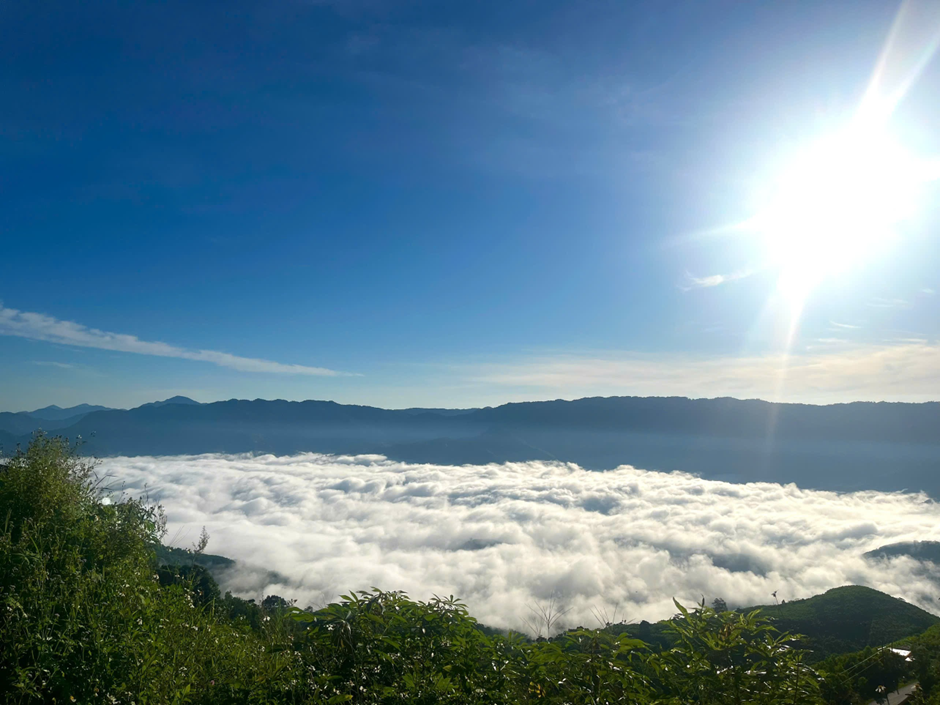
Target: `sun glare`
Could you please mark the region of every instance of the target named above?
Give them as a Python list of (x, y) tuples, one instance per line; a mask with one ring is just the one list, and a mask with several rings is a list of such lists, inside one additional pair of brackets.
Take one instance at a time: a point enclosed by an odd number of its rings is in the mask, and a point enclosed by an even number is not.
[(873, 255), (895, 237), (897, 226), (913, 213), (919, 187), (925, 179), (922, 166), (886, 134), (875, 131), (852, 129), (820, 141), (799, 154), (782, 174), (772, 191), (769, 203), (757, 217), (754, 224), (763, 241), (769, 265), (779, 272), (778, 287), (781, 293), (795, 304), (799, 303), (822, 281)]

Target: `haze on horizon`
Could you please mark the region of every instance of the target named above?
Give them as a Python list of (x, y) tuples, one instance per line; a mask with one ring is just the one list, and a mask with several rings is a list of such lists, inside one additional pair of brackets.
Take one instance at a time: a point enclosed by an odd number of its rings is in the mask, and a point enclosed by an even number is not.
[(511, 401), (620, 395), (758, 398), (816, 403), (868, 400), (940, 400), (940, 248), (936, 244), (940, 139), (933, 120), (940, 93), (940, 8), (926, 1), (741, 4), (667, 2), (615, 4), (493, 2), (454, 4), (280, 0), (272, 3), (7, 4), (0, 8), (0, 82), (6, 102), (0, 121), (0, 411), (89, 403), (126, 408), (181, 393), (201, 401), (235, 398), (325, 399), (386, 407), (478, 407)]

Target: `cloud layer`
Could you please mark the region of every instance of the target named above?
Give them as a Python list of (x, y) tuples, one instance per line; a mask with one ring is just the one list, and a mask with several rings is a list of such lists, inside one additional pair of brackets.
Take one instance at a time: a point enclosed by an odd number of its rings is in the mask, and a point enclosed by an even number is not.
[(244, 372), (254, 372), (322, 376), (340, 376), (344, 373), (324, 368), (281, 363), (260, 359), (240, 357), (227, 353), (209, 350), (193, 350), (164, 343), (144, 341), (132, 335), (113, 333), (92, 328), (70, 321), (65, 321), (40, 313), (26, 312), (4, 307), (0, 303), (0, 334), (60, 344), (155, 356), (201, 361)]
[(721, 596), (732, 605), (766, 604), (775, 590), (784, 599), (802, 598), (842, 584), (865, 584), (929, 608), (940, 595), (937, 582), (910, 558), (895, 559), (889, 564), (866, 561), (860, 554), (888, 542), (940, 538), (940, 508), (922, 495), (865, 492), (841, 495), (772, 484), (734, 484), (702, 480), (686, 474), (648, 472), (628, 467), (593, 473), (569, 464), (531, 463), (457, 467), (402, 464), (377, 456), (338, 457), (307, 454), (291, 457), (205, 456), (111, 458), (100, 467), (133, 494), (144, 493), (167, 508), (171, 543), (189, 546), (205, 524), (212, 538), (209, 550), (279, 573), (281, 578), (246, 569), (228, 576), (225, 587), (255, 598), (266, 592), (299, 599), (301, 605), (326, 603), (349, 589), (403, 589), (418, 598), (451, 593), (464, 599), (477, 619), (496, 627), (521, 628), (529, 606), (557, 597), (570, 609), (568, 625), (596, 625), (594, 610), (635, 620), (663, 618), (673, 613), (672, 596), (689, 603)]

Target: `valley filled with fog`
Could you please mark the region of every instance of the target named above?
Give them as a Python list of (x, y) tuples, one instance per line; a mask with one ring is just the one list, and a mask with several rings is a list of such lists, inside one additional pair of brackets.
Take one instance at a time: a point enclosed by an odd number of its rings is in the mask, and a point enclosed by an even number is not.
[(481, 622), (495, 627), (522, 628), (531, 608), (554, 599), (568, 610), (565, 626), (597, 626), (596, 613), (630, 621), (661, 619), (674, 613), (673, 597), (685, 603), (722, 598), (731, 606), (762, 604), (811, 596), (843, 584), (867, 585), (937, 612), (940, 586), (930, 566), (905, 557), (873, 562), (862, 553), (891, 542), (940, 538), (940, 507), (923, 494), (875, 492), (837, 493), (769, 483), (730, 484), (681, 473), (650, 472), (627, 466), (604, 472), (589, 471), (572, 464), (537, 462), (455, 466), (398, 463), (377, 455), (333, 456), (309, 453), (291, 456), (218, 455), (106, 458), (97, 467), (111, 485), (165, 506), (168, 519), (167, 544), (186, 547), (194, 543), (204, 525), (211, 537), (207, 552), (237, 559), (237, 567), (221, 576), (222, 588), (249, 598), (273, 593), (297, 600), (300, 606), (324, 604), (348, 591), (373, 587), (404, 590), (416, 598), (453, 594), (463, 599)]

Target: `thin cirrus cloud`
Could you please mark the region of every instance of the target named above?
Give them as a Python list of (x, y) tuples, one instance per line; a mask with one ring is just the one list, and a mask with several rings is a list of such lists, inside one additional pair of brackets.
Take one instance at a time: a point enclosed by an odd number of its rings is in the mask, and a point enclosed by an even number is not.
[(770, 400), (809, 403), (836, 403), (854, 401), (932, 401), (940, 399), (940, 344), (920, 339), (894, 341), (889, 344), (853, 345), (844, 340), (828, 339), (826, 347), (815, 347), (801, 353), (702, 357), (687, 355), (649, 355), (627, 354), (566, 355), (535, 357), (505, 362), (468, 365), (461, 368), (461, 374), (474, 384), (516, 389), (517, 395), (535, 398), (620, 395), (760, 398)]
[(866, 303), (869, 307), (890, 309), (895, 308), (910, 308), (912, 304), (907, 300), (899, 298), (892, 298), (874, 297)]
[(702, 277), (697, 277), (687, 274), (686, 281), (678, 287), (683, 291), (689, 291), (695, 289), (716, 287), (731, 282), (746, 278), (755, 272), (752, 270), (742, 270), (728, 274), (719, 274)]
[(887, 543), (939, 538), (940, 508), (923, 494), (813, 491), (770, 483), (731, 484), (680, 473), (649, 472), (626, 466), (605, 472), (588, 471), (569, 463), (532, 462), (466, 466), (413, 465), (375, 456), (337, 457), (310, 453), (290, 457), (234, 455), (115, 458), (103, 460), (100, 469), (131, 493), (144, 493), (166, 508), (170, 542), (186, 547), (205, 525), (211, 537), (210, 551), (239, 560), (235, 569), (221, 577), (222, 587), (249, 598), (271, 593), (299, 600), (300, 606), (325, 604), (351, 589), (402, 589), (423, 600), (437, 594), (459, 596), (482, 623), (521, 630), (530, 607), (555, 597), (568, 609), (563, 627), (596, 624), (594, 614), (616, 614), (629, 620), (666, 618), (674, 613), (673, 596), (686, 603), (721, 597), (734, 607), (769, 603), (773, 592), (787, 599), (806, 597), (845, 584), (864, 584), (936, 611), (940, 590), (937, 571), (905, 557), (877, 563), (862, 554)]
[(21, 311), (0, 305), (0, 335), (14, 336), (34, 340), (86, 348), (91, 348), (152, 356), (183, 359), (210, 363), (222, 367), (244, 372), (320, 376), (347, 376), (351, 374), (325, 368), (283, 363), (261, 359), (242, 357), (219, 351), (189, 349), (161, 342), (144, 341), (132, 335), (109, 332), (85, 326), (75, 322), (61, 320), (45, 314)]

